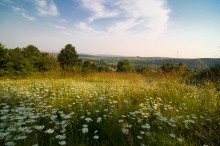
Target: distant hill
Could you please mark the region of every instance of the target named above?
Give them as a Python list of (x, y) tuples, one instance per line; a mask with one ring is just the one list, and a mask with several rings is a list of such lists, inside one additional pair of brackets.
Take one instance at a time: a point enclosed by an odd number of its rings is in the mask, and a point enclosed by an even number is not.
[[(220, 58), (197, 58), (193, 59), (183, 58), (177, 58), (159, 57), (127, 57), (123, 56), (107, 55), (97, 55), (83, 54), (79, 54), (79, 58), (80, 58), (83, 60), (91, 60), (97, 63), (98, 64), (108, 64), (114, 66), (116, 66), (119, 60), (128, 59), (132, 64), (134, 68), (137, 68), (144, 65), (149, 66), (159, 67), (164, 63), (168, 62), (176, 64), (181, 62), (185, 63), (192, 69), (202, 69), (207, 68), (216, 64), (220, 64)], [(58, 53), (50, 53), (52, 56), (57, 57)]]

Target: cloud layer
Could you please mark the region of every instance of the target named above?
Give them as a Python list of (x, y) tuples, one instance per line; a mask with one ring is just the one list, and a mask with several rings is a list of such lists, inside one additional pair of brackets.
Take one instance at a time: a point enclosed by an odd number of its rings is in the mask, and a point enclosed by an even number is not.
[(48, 16), (46, 15), (51, 16), (57, 16), (59, 13), (57, 9), (57, 7), (54, 2), (53, 0), (35, 0), (36, 5), (38, 12), (40, 16)]
[(10, 7), (14, 10), (13, 11), (19, 14), (25, 18), (31, 21), (35, 21), (37, 19), (35, 17), (28, 15), (26, 10), (22, 8), (14, 6), (12, 6)]
[[(76, 25), (77, 29), (80, 29), (81, 32), (87, 32), (91, 33), (91, 31), (95, 33), (100, 33), (98, 32), (103, 31), (109, 34), (116, 34), (121, 35), (126, 34), (134, 34), (147, 33), (155, 36), (158, 35), (166, 29), (169, 17), (170, 9), (166, 5), (166, 0), (95, 0), (97, 1), (91, 0), (81, 0), (81, 4), (84, 9), (89, 11), (90, 16), (85, 20)], [(108, 21), (108, 25), (102, 26), (102, 30), (98, 29), (98, 21), (102, 20)]]

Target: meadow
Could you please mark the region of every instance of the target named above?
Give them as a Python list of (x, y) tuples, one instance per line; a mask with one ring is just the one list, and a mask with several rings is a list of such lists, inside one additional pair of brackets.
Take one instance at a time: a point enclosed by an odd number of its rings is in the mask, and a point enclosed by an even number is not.
[(159, 76), (149, 75), (143, 75), (135, 73), (91, 73), (91, 74), (60, 78), (56, 78), (52, 76), (42, 77), (31, 77), (23, 79), (1, 79), (0, 84), (0, 145), (13, 146), (55, 146), (59, 145), (76, 146), (149, 146), (153, 145), (158, 146), (165, 145), (174, 146), (178, 145), (183, 146), (201, 146), (212, 146), (220, 144), (220, 95), (219, 86), (211, 82), (207, 82), (203, 84), (195, 84), (187, 82), (184, 78), (170, 75), (163, 75)]

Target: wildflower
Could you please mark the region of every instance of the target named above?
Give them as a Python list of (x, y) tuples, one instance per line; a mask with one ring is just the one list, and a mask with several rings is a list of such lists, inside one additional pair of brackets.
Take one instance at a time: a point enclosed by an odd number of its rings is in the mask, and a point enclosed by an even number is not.
[(113, 101), (114, 105), (115, 104), (119, 103), (117, 101)]
[(124, 115), (120, 115), (124, 118), (127, 116)]
[(72, 112), (68, 115), (74, 115), (76, 113)]
[(140, 135), (141, 133), (142, 135), (146, 133), (144, 131), (140, 131)]
[(129, 129), (124, 128), (120, 129), (122, 130), (122, 133), (127, 135), (129, 131)]
[(72, 117), (70, 113), (69, 115), (62, 115), (63, 119), (70, 119)]
[(177, 138), (178, 141), (181, 142), (184, 140), (181, 138)]
[(142, 139), (142, 137), (138, 135), (137, 138), (138, 139)]
[(105, 100), (105, 97), (100, 97), (99, 99), (100, 101)]
[(16, 130), (17, 129), (13, 127), (10, 127), (6, 129), (8, 130), (6, 131), (11, 132), (15, 132)]
[(88, 127), (84, 127), (82, 130), (82, 132), (83, 134), (88, 133)]
[(9, 135), (9, 133), (5, 132), (7, 133), (4, 133), (0, 132), (0, 139), (4, 139), (5, 137)]
[(166, 122), (167, 120), (167, 118), (160, 115), (158, 118), (160, 121)]
[(98, 133), (98, 130), (96, 130), (95, 129), (94, 134)]
[(4, 144), (7, 146), (15, 146), (15, 143), (11, 141), (7, 142)]
[(183, 121), (185, 124), (192, 123), (194, 124), (196, 122), (193, 120), (185, 120)]
[(66, 129), (63, 129), (59, 132), (64, 133), (66, 132)]
[(7, 116), (4, 116), (0, 117), (1, 120), (6, 120), (7, 118)]
[(172, 133), (168, 135), (171, 137), (174, 138), (176, 137), (176, 135)]
[(150, 129), (150, 125), (149, 124), (146, 124), (141, 126), (143, 129)]
[(22, 140), (27, 138), (27, 136), (19, 136), (14, 139), (16, 140)]
[(31, 130), (27, 127), (20, 127), (19, 126), (18, 131), (26, 133), (31, 133), (33, 131)]
[(66, 121), (63, 120), (60, 124), (62, 125), (66, 125)]
[(47, 133), (51, 134), (55, 131), (53, 129), (49, 129), (44, 132)]
[(127, 124), (126, 123), (125, 127), (130, 128), (133, 126), (130, 124), (131, 125)]
[(122, 123), (124, 121), (121, 119), (120, 118), (119, 123)]
[(51, 118), (52, 121), (55, 121), (57, 117), (57, 115), (52, 115)]
[(98, 117), (96, 122), (99, 123), (103, 120), (102, 119), (101, 117)]
[(66, 141), (60, 141), (59, 144), (62, 145), (66, 145)]
[(40, 126), (36, 125), (38, 126), (34, 126), (34, 127), (36, 130), (40, 130), (44, 129), (45, 126), (44, 125)]
[(4, 109), (2, 110), (1, 111), (2, 114), (6, 114), (10, 111), (8, 109)]
[(89, 126), (85, 124), (84, 123), (83, 127), (86, 128)]
[(84, 119), (88, 122), (93, 121), (91, 118), (86, 118)]
[(54, 137), (57, 139), (62, 140), (66, 138), (66, 137), (65, 133), (64, 135), (58, 135)]
[(99, 136), (97, 135), (96, 134), (93, 138), (97, 140), (98, 138), (99, 140)]

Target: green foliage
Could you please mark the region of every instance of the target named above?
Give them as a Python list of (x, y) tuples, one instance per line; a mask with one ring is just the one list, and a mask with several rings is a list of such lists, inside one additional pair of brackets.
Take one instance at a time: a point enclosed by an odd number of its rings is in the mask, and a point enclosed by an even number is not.
[(170, 75), (163, 78), (154, 78), (152, 75), (152, 81), (146, 82), (146, 76), (132, 73), (98, 73), (87, 76), (76, 76), (72, 78), (64, 79), (57, 79), (45, 78), (36, 80), (35, 78), (22, 80), (1, 80), (0, 85), (0, 145), (4, 145), (29, 146), (35, 145), (50, 146), (57, 146), (62, 144), (68, 146), (138, 146), (142, 145), (157, 146), (200, 146), (205, 145), (216, 146), (220, 145), (219, 128), (220, 117), (219, 116), (219, 92), (209, 84), (198, 86), (196, 85), (192, 86), (184, 83), (178, 78)]
[(5, 48), (1, 43), (0, 45), (0, 76), (7, 75), (12, 76), (17, 75), (21, 76), (25, 76), (33, 72), (38, 72), (54, 70), (54, 69), (58, 68), (58, 65), (56, 59), (52, 57), (47, 53), (40, 52), (36, 46), (30, 45), (26, 46), (28, 47), (22, 48), (9, 49)]
[(90, 72), (94, 72), (98, 70), (98, 66), (93, 62), (91, 60), (87, 60), (83, 63), (82, 68), (82, 72), (85, 73)]
[(61, 49), (60, 53), (58, 55), (58, 62), (59, 62), (61, 67), (63, 68), (61, 69), (67, 69), (80, 64), (81, 62), (78, 58), (77, 51), (76, 53), (75, 47), (70, 44), (68, 44), (64, 47), (66, 48)]
[(150, 68), (147, 66), (143, 66), (139, 68), (136, 70), (136, 71), (140, 73), (145, 73), (150, 72)]
[(217, 64), (207, 69), (201, 71), (197, 73), (194, 77), (195, 79), (203, 81), (202, 80), (218, 81), (220, 81), (220, 64)]
[(174, 71), (175, 65), (172, 63), (166, 62), (168, 63), (164, 63), (161, 67), (162, 71), (166, 72), (170, 72)]
[(97, 64), (94, 62), (90, 60), (86, 60), (83, 64), (82, 67), (82, 71), (83, 73), (94, 72), (111, 72), (112, 71), (110, 67), (107, 65), (103, 65)]
[(131, 65), (129, 60), (125, 59), (126, 60), (122, 60), (118, 62), (117, 67), (117, 71), (120, 72), (130, 72), (132, 69)]
[(175, 64), (167, 62), (168, 63), (164, 63), (161, 67), (162, 71), (168, 73), (173, 73), (184, 74), (188, 71), (189, 71), (187, 64), (181, 62), (181, 63), (175, 65)]

